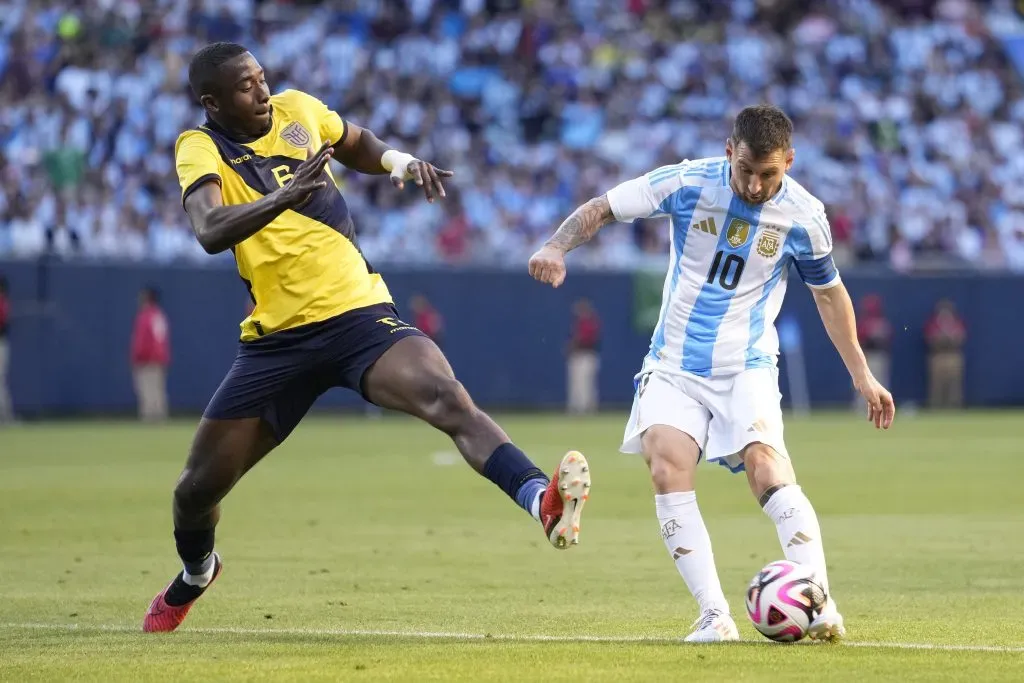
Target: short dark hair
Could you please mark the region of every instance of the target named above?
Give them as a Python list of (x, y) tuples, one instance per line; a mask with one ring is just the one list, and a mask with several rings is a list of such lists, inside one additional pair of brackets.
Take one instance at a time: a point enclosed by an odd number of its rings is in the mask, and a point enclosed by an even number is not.
[(160, 292), (155, 286), (150, 285), (143, 287), (142, 292), (145, 297), (153, 303), (158, 304), (160, 301)]
[(239, 44), (228, 42), (215, 42), (200, 49), (192, 58), (189, 65), (188, 75), (190, 86), (198, 101), (203, 95), (215, 93), (218, 88), (218, 80), (220, 67), (228, 61), (249, 51), (245, 47)]
[(757, 158), (761, 158), (779, 149), (787, 150), (791, 147), (793, 127), (792, 121), (781, 109), (772, 105), (762, 104), (747, 107), (740, 111), (735, 120), (731, 138), (733, 145), (737, 146), (745, 142)]

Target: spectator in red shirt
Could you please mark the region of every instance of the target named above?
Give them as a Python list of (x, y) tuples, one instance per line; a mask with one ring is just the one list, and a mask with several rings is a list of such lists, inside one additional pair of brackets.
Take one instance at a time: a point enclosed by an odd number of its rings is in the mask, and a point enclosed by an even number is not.
[[(892, 328), (883, 311), (881, 296), (874, 294), (868, 294), (861, 299), (860, 311), (857, 317), (857, 330), (859, 341), (864, 352), (868, 366), (875, 378), (884, 386), (889, 386), (890, 362), (890, 352), (892, 336)], [(856, 391), (854, 401), (857, 411), (862, 408), (862, 400)]]
[(456, 203), (449, 203), (447, 208), (448, 218), (438, 233), (436, 238), (438, 250), (446, 261), (453, 263), (464, 260), (469, 251), (470, 243), (470, 226), (469, 221), (462, 207)]
[(833, 257), (837, 267), (841, 268), (854, 262), (854, 252), (852, 243), (853, 221), (845, 210), (835, 208), (831, 215), (830, 225), (833, 242)]
[(139, 308), (134, 324), (131, 345), (131, 362), (138, 405), (139, 416), (146, 421), (164, 420), (168, 413), (168, 406), (166, 386), (166, 375), (170, 360), (169, 325), (165, 314), (159, 305), (159, 294), (154, 288), (148, 287), (140, 292)]
[(572, 334), (569, 344), (567, 370), (568, 397), (567, 408), (570, 413), (581, 414), (595, 412), (598, 405), (598, 388), (600, 329), (600, 321), (591, 303), (584, 298), (574, 303)]
[(933, 408), (960, 408), (963, 404), (964, 358), (965, 326), (951, 301), (944, 299), (938, 302), (932, 315), (926, 324), (924, 334), (928, 348), (929, 380), (929, 406)]
[(433, 307), (423, 294), (415, 294), (410, 301), (410, 309), (413, 314), (413, 325), (433, 341), (441, 348), (443, 337), (443, 319), (439, 312)]
[(8, 339), (10, 312), (7, 280), (0, 275), (0, 424), (11, 422), (13, 418), (13, 407), (7, 383), (7, 375), (9, 364), (10, 347)]

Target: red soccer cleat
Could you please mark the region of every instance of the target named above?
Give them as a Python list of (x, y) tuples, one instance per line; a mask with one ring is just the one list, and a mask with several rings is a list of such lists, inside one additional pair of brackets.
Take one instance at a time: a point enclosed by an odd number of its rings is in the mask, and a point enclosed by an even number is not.
[(563, 458), (543, 495), (540, 512), (541, 521), (550, 542), (558, 549), (564, 549), (579, 543), (580, 520), (583, 507), (589, 496), (591, 481), (589, 466), (585, 457), (577, 451), (570, 451)]
[(182, 624), (191, 608), (199, 598), (206, 592), (221, 573), (223, 565), (219, 555), (214, 553), (215, 568), (212, 579), (197, 597), (183, 605), (177, 606), (168, 605), (165, 600), (166, 593), (180, 576), (172, 580), (152, 601), (144, 617), (142, 629), (145, 632), (169, 632), (173, 631)]

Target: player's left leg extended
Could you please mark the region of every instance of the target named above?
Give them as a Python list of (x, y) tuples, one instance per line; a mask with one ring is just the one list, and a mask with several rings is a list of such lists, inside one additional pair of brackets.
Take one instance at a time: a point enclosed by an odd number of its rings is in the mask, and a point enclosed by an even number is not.
[[(786, 559), (813, 567), (826, 594), (830, 596), (821, 530), (813, 507), (797, 482), (793, 467), (783, 437), (784, 429), (776, 369), (770, 368), (756, 368), (739, 373), (731, 382), (717, 391), (708, 445), (709, 459), (717, 459), (735, 472), (745, 470), (750, 489), (765, 512), (774, 522)], [(843, 636), (842, 619), (830, 597), (814, 622), (810, 631), (811, 638), (832, 639)]]
[(766, 514), (776, 525), (778, 536), (787, 560), (813, 567), (827, 597), (826, 605), (813, 621), (809, 634), (812, 639), (835, 640), (845, 636), (843, 620), (836, 608), (830, 592), (820, 526), (813, 506), (798, 484), (790, 459), (764, 443), (756, 442), (745, 446), (742, 456), (751, 490)]
[(499, 487), (520, 506), (541, 522), (550, 541), (556, 548), (564, 549), (578, 543), (581, 512), (590, 490), (590, 467), (582, 454), (572, 451), (566, 454), (550, 480), (509, 438), (492, 419), (475, 405), (468, 393), (457, 379), (440, 349), (425, 336), (413, 335), (399, 339), (382, 354), (362, 376), (361, 389), (367, 399), (382, 407), (401, 411), (419, 418), (450, 436), (468, 464)]

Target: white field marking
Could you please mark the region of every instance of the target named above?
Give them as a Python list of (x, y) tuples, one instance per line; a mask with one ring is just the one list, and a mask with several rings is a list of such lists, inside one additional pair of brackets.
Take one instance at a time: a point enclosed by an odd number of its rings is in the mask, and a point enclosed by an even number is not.
[[(339, 629), (284, 628), (263, 629), (232, 627), (205, 627), (193, 628), (185, 627), (181, 633), (256, 635), (276, 636), (283, 635), (354, 637), (374, 636), (433, 640), (489, 640), (507, 642), (605, 643), (681, 644), (681, 638), (668, 638), (660, 636), (612, 636), (592, 635), (564, 636), (537, 634), (520, 635), (422, 631)], [(949, 651), (1012, 653), (1024, 653), (1024, 646), (998, 646), (889, 642), (869, 642), (845, 641), (837, 647)], [(93, 631), (123, 633), (141, 633), (141, 627), (124, 625), (54, 624), (26, 622), (22, 623), (0, 623), (0, 628), (12, 630)], [(765, 641), (741, 641), (747, 645), (754, 644), (775, 647), (787, 647)], [(829, 647), (828, 644), (805, 641), (797, 646), (808, 647)]]

